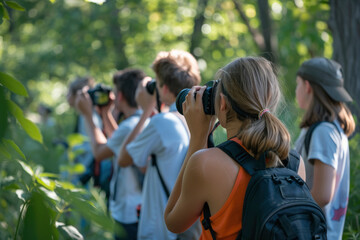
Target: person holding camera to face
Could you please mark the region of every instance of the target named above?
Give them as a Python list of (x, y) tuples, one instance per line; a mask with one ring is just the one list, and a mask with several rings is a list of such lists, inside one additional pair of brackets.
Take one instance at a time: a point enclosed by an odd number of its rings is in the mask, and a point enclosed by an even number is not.
[[(181, 170), (169, 199), (164, 216), (166, 224), (169, 230), (175, 233), (184, 231), (198, 219), (204, 220), (204, 206), (208, 205), (211, 214), (210, 218), (212, 229), (215, 233), (217, 239), (236, 239), (246, 219), (242, 219), (243, 204), (246, 188), (251, 176), (238, 163), (218, 147), (207, 148), (209, 134), (213, 127), (214, 118), (218, 119), (222, 127), (226, 129), (228, 141), (234, 141), (258, 161), (259, 157), (265, 152), (266, 161), (266, 167), (274, 167), (282, 164), (281, 160), (288, 156), (290, 148), (290, 136), (286, 128), (275, 115), (276, 110), (281, 94), (278, 81), (273, 71), (271, 63), (264, 58), (254, 57), (246, 57), (236, 59), (218, 71), (217, 85), (212, 88), (196, 86), (181, 93), (178, 98), (179, 104), (186, 119), (191, 135), (188, 152)], [(204, 226), (200, 239), (213, 239), (213, 232)], [(301, 177), (305, 167), (300, 162)]]
[[(168, 198), (169, 191), (171, 192), (187, 151), (189, 142), (189, 134), (185, 123), (176, 109), (175, 102), (177, 94), (184, 88), (188, 88), (200, 84), (200, 74), (196, 60), (190, 53), (178, 50), (174, 50), (167, 52), (160, 52), (154, 61), (152, 67), (156, 75), (156, 90), (154, 94), (149, 93), (146, 86), (152, 87), (146, 84), (150, 80), (145, 80), (138, 86), (136, 100), (143, 110), (143, 113), (137, 125), (127, 139), (122, 147), (118, 160), (120, 166), (128, 166), (134, 163), (138, 167), (147, 167), (145, 175), (143, 193), (143, 201), (140, 216), (139, 224), (138, 239), (177, 239), (177, 235), (167, 230), (163, 217), (163, 215)], [(156, 114), (158, 105), (156, 99), (157, 93), (161, 103), (169, 107), (169, 112), (163, 112)], [(150, 118), (149, 123), (145, 126), (146, 121)]]
[[(92, 150), (96, 161), (101, 161), (104, 159), (114, 156), (113, 165), (113, 173), (110, 184), (110, 194), (109, 209), (113, 218), (125, 231), (125, 236), (119, 232), (115, 232), (115, 239), (136, 239), (138, 222), (137, 209), (138, 205), (141, 204), (141, 183), (139, 182), (138, 171), (136, 167), (130, 165), (120, 168), (117, 163), (117, 158), (121, 146), (126, 137), (135, 126), (140, 118), (141, 112), (135, 100), (135, 92), (139, 83), (145, 76), (143, 71), (135, 69), (126, 69), (113, 74), (113, 81), (115, 88), (115, 99), (112, 99), (109, 89), (99, 86), (88, 91), (79, 92), (75, 102), (75, 106), (85, 118), (89, 132)], [(98, 106), (104, 125), (105, 133), (109, 138), (107, 139), (102, 130), (95, 125), (91, 116), (94, 103)], [(115, 107), (122, 115), (123, 119), (118, 126), (110, 110), (113, 100)]]
[[(85, 187), (92, 174), (92, 169), (93, 155), (91, 149), (91, 145), (88, 140), (84, 142), (73, 147), (72, 151), (81, 151), (81, 153), (75, 157), (74, 162), (82, 164), (85, 168), (85, 172), (79, 175), (75, 175), (72, 181), (75, 184), (82, 183)], [(95, 83), (94, 79), (91, 77), (76, 77), (69, 85), (67, 96), (67, 102), (71, 108), (76, 108), (75, 104), (77, 93), (94, 87)], [(74, 133), (80, 134), (84, 136), (89, 136), (86, 127), (86, 120), (82, 114), (77, 114), (76, 119), (76, 123)], [(99, 128), (102, 129), (103, 127), (102, 121), (100, 116), (93, 108), (91, 111), (92, 122)]]

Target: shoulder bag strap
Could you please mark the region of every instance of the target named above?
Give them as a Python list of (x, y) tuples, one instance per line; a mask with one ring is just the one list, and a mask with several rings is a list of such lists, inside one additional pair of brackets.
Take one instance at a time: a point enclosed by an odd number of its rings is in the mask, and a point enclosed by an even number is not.
[(152, 154), (151, 156), (151, 160), (152, 166), (154, 166), (155, 167), (157, 172), (162, 186), (167, 197), (168, 199), (170, 195), (170, 193), (165, 184), (165, 182), (161, 174), (157, 164), (157, 159), (155, 154)]

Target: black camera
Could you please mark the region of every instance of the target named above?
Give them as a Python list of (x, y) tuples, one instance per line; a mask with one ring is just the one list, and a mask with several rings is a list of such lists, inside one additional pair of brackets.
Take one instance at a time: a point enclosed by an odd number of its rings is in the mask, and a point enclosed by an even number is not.
[(108, 86), (102, 84), (98, 84), (93, 88), (88, 90), (88, 92), (92, 101), (93, 105), (100, 106), (105, 106), (110, 102), (110, 98), (109, 95), (112, 90), (112, 88)]
[(147, 82), (146, 86), (146, 90), (147, 90), (149, 94), (153, 95), (155, 91), (156, 87), (156, 80), (154, 79), (150, 80), (152, 81)]
[[(214, 80), (205, 84), (207, 87), (204, 92), (202, 97), (203, 107), (205, 114), (210, 115), (215, 115), (215, 101), (216, 89), (219, 82), (219, 80)], [(177, 96), (176, 101), (176, 105), (177, 109), (180, 114), (183, 114), (182, 104), (185, 100), (186, 95), (187, 95), (190, 90), (189, 88), (184, 88)], [(195, 91), (194, 96), (196, 99), (196, 93)]]

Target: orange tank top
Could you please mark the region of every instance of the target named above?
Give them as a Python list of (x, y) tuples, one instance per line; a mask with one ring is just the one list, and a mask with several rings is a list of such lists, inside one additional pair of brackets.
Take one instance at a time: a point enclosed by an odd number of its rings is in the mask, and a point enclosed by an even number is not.
[[(215, 214), (210, 217), (212, 229), (216, 232), (216, 240), (234, 240), (237, 236), (242, 227), (242, 219), (243, 205), (247, 186), (250, 180), (251, 176), (240, 166), (234, 186), (228, 198), (225, 203), (219, 211)], [(199, 240), (212, 240), (210, 230), (205, 230), (202, 225), (202, 233)], [(202, 212), (200, 219), (201, 222), (204, 218), (204, 215)], [(241, 144), (239, 140), (231, 139)]]

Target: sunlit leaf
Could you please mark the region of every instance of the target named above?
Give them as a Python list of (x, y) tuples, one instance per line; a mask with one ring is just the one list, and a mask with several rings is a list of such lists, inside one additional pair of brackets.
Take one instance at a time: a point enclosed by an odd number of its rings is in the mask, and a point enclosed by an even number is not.
[(73, 184), (69, 182), (55, 181), (57, 187), (60, 187), (64, 189), (69, 190), (77, 189)]
[(55, 182), (53, 180), (49, 180), (49, 179), (36, 176), (35, 177), (36, 181), (41, 185), (47, 189), (53, 191), (55, 188)]
[(58, 174), (50, 173), (44, 172), (46, 173), (39, 173), (38, 176), (40, 177), (55, 178), (59, 178), (59, 175)]
[(5, 146), (13, 148), (25, 161), (26, 159), (26, 158), (24, 154), (21, 150), (15, 143), (14, 141), (7, 139), (2, 139), (2, 141)]
[(44, 193), (47, 197), (56, 201), (60, 201), (60, 199), (57, 194), (53, 191), (43, 187), (39, 187), (39, 190)]
[(14, 1), (5, 1), (8, 6), (13, 9), (20, 11), (25, 11), (25, 7), (24, 9), (21, 5)]
[(23, 84), (19, 81), (14, 78), (8, 74), (1, 72), (0, 73), (0, 84), (7, 88), (14, 93), (19, 95), (27, 97), (28, 95), (27, 91)]
[(20, 123), (20, 124), (30, 137), (35, 140), (39, 142), (39, 143), (43, 143), (43, 140), (41, 132), (37, 125), (35, 124), (31, 121), (25, 118), (24, 117)]
[(22, 161), (18, 160), (18, 161), (21, 166), (23, 170), (31, 176), (34, 176), (34, 172), (31, 167)]
[(84, 143), (87, 139), (88, 141), (88, 137), (85, 136), (81, 134), (75, 133), (74, 134), (70, 134), (67, 138), (67, 142), (68, 142), (70, 148), (74, 147), (74, 146)]
[(9, 109), (12, 114), (18, 121), (22, 127), (27, 133), (31, 138), (41, 143), (43, 143), (42, 135), (38, 127), (32, 122), (24, 117), (23, 112), (19, 106), (12, 101), (11, 100), (7, 100), (7, 101), (9, 108)]
[(30, 196), (30, 195), (27, 191), (26, 193), (23, 189), (19, 189), (15, 191), (16, 196), (17, 194), (18, 199), (22, 200), (23, 202), (27, 202), (26, 201)]
[(95, 4), (101, 5), (107, 1), (105, 0), (85, 0), (88, 2), (97, 3)]
[(56, 222), (56, 227), (59, 231), (60, 233), (64, 238), (65, 239), (69, 239), (80, 240), (84, 239), (84, 238), (80, 232), (73, 226), (69, 225), (65, 225), (65, 224), (60, 222)]
[(65, 171), (71, 174), (79, 174), (84, 173), (86, 169), (84, 165), (79, 163), (78, 164), (72, 165), (61, 165), (60, 168), (61, 171)]

